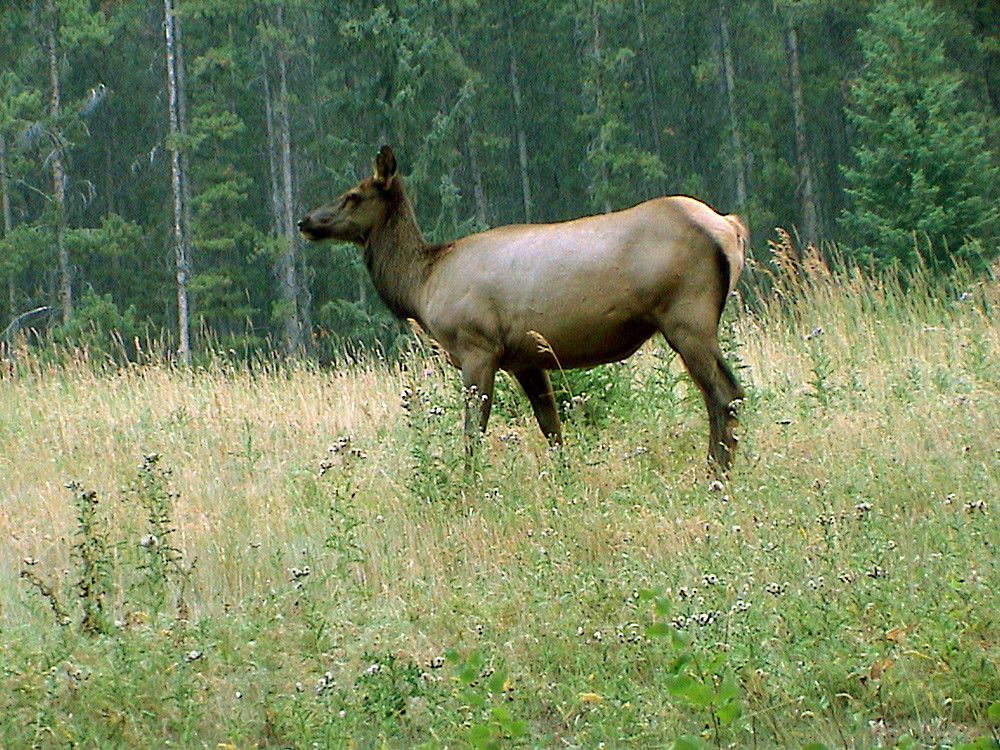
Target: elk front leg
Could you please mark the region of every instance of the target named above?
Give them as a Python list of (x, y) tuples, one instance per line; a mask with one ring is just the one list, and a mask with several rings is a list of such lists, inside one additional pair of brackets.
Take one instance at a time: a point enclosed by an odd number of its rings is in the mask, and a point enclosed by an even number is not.
[(490, 414), (492, 404), (496, 367), (493, 362), (485, 359), (465, 358), (462, 364), (463, 395), (464, 401), (464, 430), (467, 454), (471, 455), (485, 430)]

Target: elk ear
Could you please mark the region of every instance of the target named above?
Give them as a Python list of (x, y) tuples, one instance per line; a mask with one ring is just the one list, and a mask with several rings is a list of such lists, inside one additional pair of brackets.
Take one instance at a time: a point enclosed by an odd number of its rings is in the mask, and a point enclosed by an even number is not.
[(389, 188), (397, 173), (397, 163), (391, 148), (387, 145), (383, 145), (380, 150), (375, 160), (373, 178), (375, 182), (385, 189)]

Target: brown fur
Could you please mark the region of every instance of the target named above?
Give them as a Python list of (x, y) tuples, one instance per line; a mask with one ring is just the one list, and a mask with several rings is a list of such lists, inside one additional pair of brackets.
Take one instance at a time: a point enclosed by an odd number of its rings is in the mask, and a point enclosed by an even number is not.
[(543, 433), (554, 445), (561, 442), (560, 423), (547, 371), (554, 368), (586, 367), (627, 358), (658, 330), (681, 357), (705, 399), (710, 425), (709, 457), (718, 471), (727, 471), (735, 446), (736, 409), (744, 393), (724, 361), (716, 340), (720, 313), (740, 274), (748, 235), (744, 222), (735, 215), (722, 216), (695, 199), (679, 196), (658, 198), (618, 212), (547, 225), (512, 225), (474, 234), (440, 246), (424, 242), (390, 148), (382, 146), (371, 175), (330, 204), (309, 211), (298, 226), (308, 240), (335, 239), (359, 243), (376, 289), (396, 316), (414, 319), (438, 342), (461, 371), (468, 398), (464, 425), (471, 442), (485, 429), (490, 411), (495, 373), (502, 368), (516, 377), (527, 395)]

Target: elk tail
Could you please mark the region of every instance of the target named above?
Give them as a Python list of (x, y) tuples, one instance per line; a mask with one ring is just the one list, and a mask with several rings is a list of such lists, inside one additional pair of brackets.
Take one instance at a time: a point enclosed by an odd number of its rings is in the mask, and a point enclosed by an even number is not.
[(726, 257), (728, 265), (728, 295), (734, 291), (744, 266), (746, 253), (749, 246), (749, 230), (741, 217), (735, 214), (728, 214), (723, 217), (732, 227), (736, 235), (736, 243), (722, 243), (722, 250)]

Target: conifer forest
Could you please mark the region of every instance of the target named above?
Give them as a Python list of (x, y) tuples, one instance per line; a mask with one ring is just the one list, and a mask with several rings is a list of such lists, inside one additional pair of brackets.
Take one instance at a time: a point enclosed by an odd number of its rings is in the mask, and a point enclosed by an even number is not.
[(426, 237), (439, 242), (500, 224), (559, 220), (622, 208), (660, 194), (688, 194), (747, 219), (761, 264), (776, 226), (788, 230), (802, 252), (812, 244), (831, 261), (890, 271), (922, 265), (943, 278), (956, 266), (987, 272), (1000, 250), (1000, 4), (995, 0), (375, 0), (4, 0), (0, 17), (0, 285), (0, 346), (85, 348), (120, 360), (158, 349), (185, 362), (206, 352), (306, 357), (328, 362), (360, 349), (389, 354), (403, 331), (377, 300), (355, 247), (305, 243), (295, 228), (303, 211), (333, 198), (366, 174), (381, 143), (393, 145)]

